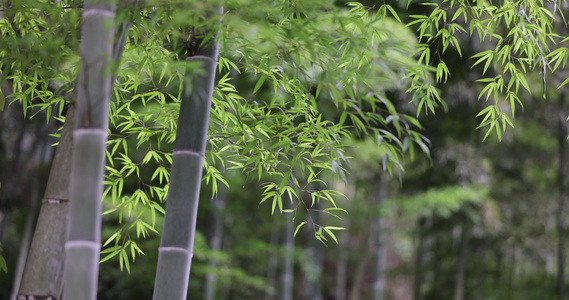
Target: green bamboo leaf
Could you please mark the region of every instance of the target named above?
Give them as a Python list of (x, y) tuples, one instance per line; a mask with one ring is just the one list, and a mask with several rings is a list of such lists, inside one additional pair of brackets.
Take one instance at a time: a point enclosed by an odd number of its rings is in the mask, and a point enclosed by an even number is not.
[(254, 88), (253, 93), (256, 93), (261, 87), (266, 79), (267, 76), (263, 74), (260, 78), (258, 82), (257, 83)]
[(493, 129), (495, 125), (495, 121), (493, 119), (491, 123), (490, 121), (490, 127), (487, 131), (483, 139), (484, 142), (486, 139), (492, 131), (492, 129)]
[(3, 272), (8, 273), (7, 263), (6, 262), (3, 256), (1, 254), (0, 256), (0, 272)]
[(305, 221), (303, 222), (298, 225), (297, 226), (294, 233), (294, 237), (296, 237), (296, 235), (300, 228), (308, 222)]
[(562, 82), (559, 86), (558, 89), (562, 87), (568, 83), (569, 83), (569, 78), (568, 78)]
[(120, 253), (121, 246), (119, 245), (118, 245), (106, 249), (100, 252), (101, 254), (110, 253), (102, 259), (101, 259), (100, 263), (106, 261)]
[(327, 226), (325, 227), (331, 230), (345, 230), (347, 229), (343, 227)]
[(291, 175), (291, 173), (290, 171), (286, 171), (281, 181), (279, 190), (281, 191), (281, 196), (283, 192), (284, 194), (285, 188), (289, 179)]
[(5, 97), (0, 88), (0, 111), (4, 111), (5, 103)]
[[(121, 252), (121, 256), (119, 256), (123, 259), (121, 260), (126, 268), (128, 274), (129, 272), (130, 274), (130, 265), (128, 257), (128, 253), (123, 249)], [(121, 271), (122, 269), (122, 263), (121, 265)]]
[(402, 23), (401, 19), (399, 17), (395, 11), (390, 5), (386, 4), (383, 6), (386, 7), (395, 19), (400, 23)]
[(495, 121), (496, 133), (499, 141), (503, 140), (502, 139), (502, 133), (503, 133), (500, 123), (496, 122)]

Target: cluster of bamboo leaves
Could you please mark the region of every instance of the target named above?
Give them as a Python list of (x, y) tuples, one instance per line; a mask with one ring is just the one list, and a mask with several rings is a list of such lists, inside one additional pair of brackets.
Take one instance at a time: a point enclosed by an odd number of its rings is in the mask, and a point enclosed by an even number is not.
[[(299, 207), (309, 209), (302, 197), (303, 191), (325, 171), (346, 175), (345, 164), (349, 158), (344, 155), (342, 139), (353, 134), (372, 135), (386, 150), (384, 167), (391, 171), (393, 167), (401, 168), (402, 155), (417, 143), (423, 151), (428, 151), (425, 138), (415, 131), (421, 127), (414, 117), (398, 113), (395, 106), (383, 93), (387, 89), (410, 84), (402, 80), (411, 68), (418, 69), (416, 62), (409, 57), (413, 36), (407, 41), (397, 40), (384, 24), (388, 22), (385, 15), (369, 15), (361, 5), (348, 12), (339, 11), (310, 15), (278, 0), (273, 7), (252, 1), (247, 5), (232, 6), (228, 3), (219, 35), (221, 50), (219, 61), (219, 77), (214, 95), (204, 174), (204, 179), (216, 194), (219, 184), (226, 184), (221, 170), (239, 169), (253, 179), (263, 182), (264, 197), (259, 202), (271, 202), (271, 211), (293, 213)], [(115, 205), (104, 213), (118, 213), (124, 230), (113, 235), (106, 241), (105, 260), (120, 254), (121, 265), (129, 252), (133, 257), (141, 252), (129, 233), (134, 230), (139, 238), (155, 230), (156, 212), (164, 213), (160, 204), (167, 195), (172, 143), (175, 139), (179, 95), (184, 77), (176, 61), (175, 38), (166, 34), (148, 36), (126, 47), (111, 109), (112, 122), (116, 127), (109, 138), (106, 192)], [(321, 211), (333, 215), (342, 211), (335, 199), (341, 195), (337, 191), (325, 189), (309, 193), (308, 204), (324, 200), (331, 204)], [(147, 18), (133, 24), (134, 36), (141, 36), (153, 26)], [(325, 240), (324, 231), (335, 240), (330, 226), (318, 226), (315, 230), (318, 238)], [(254, 88), (244, 92), (237, 91), (235, 80), (246, 80)], [(137, 182), (138, 190), (125, 194), (124, 187), (129, 178)], [(284, 193), (295, 201), (294, 209), (284, 210), (283, 204)], [(324, 10), (327, 6), (313, 2), (309, 8)], [(150, 169), (153, 176), (145, 178), (141, 174)], [(268, 25), (265, 20), (266, 16), (273, 18)], [(136, 149), (128, 149), (132, 143), (136, 143)], [(244, 18), (252, 12), (259, 14)], [(369, 35), (375, 36), (370, 44)]]
[[(182, 60), (188, 33), (194, 28), (219, 28), (220, 55), (218, 80), (213, 101), (204, 176), (215, 194), (220, 183), (227, 185), (222, 170), (239, 169), (252, 178), (264, 182), (264, 201), (271, 202), (271, 212), (295, 212), (299, 207), (313, 213), (310, 205), (322, 200), (329, 203), (319, 210), (334, 216), (343, 209), (336, 204), (339, 192), (326, 188), (316, 191), (308, 190), (309, 200), (302, 199), (307, 186), (318, 181), (323, 173), (330, 172), (345, 176), (347, 160), (342, 140), (349, 136), (370, 136), (385, 152), (383, 167), (390, 172), (400, 167), (404, 152), (414, 151), (413, 143), (428, 153), (427, 141), (417, 130), (422, 128), (415, 118), (399, 112), (396, 103), (385, 95), (386, 90), (408, 88), (419, 104), (434, 108), (440, 100), (428, 67), (419, 64), (412, 58), (414, 39), (412, 33), (402, 40), (393, 29), (402, 30), (388, 15), (395, 13), (387, 4), (374, 14), (359, 3), (350, 3), (351, 10), (336, 8), (331, 1), (275, 1), (244, 0), (224, 2), (226, 12), (221, 19), (203, 17), (211, 8), (211, 3), (148, 1), (138, 6), (117, 11), (117, 21), (128, 20), (132, 25), (117, 77), (110, 106), (110, 122), (105, 184), (106, 214), (117, 214), (124, 227), (106, 240), (106, 260), (118, 255), (120, 264), (129, 269), (128, 257), (143, 253), (134, 239), (159, 231), (155, 222), (157, 213), (164, 213), (162, 202), (166, 198), (182, 88), (188, 67)], [(23, 104), (25, 118), (30, 108), (46, 111), (48, 120), (55, 118), (62, 120), (66, 104), (75, 86), (79, 62), (78, 56), (81, 8), (75, 1), (23, 1), (14, 1), (9, 22), (0, 19), (0, 55), (1, 81), (9, 80), (12, 93), (1, 97)], [(339, 228), (319, 225), (315, 229), (318, 238), (326, 240), (325, 234), (335, 240), (332, 230)], [(292, 211), (283, 209), (283, 197), (294, 202)], [(252, 87), (243, 91), (236, 90), (239, 82)]]
[[(447, 0), (440, 2), (426, 2), (421, 4), (434, 7), (429, 15), (411, 15), (412, 20), (407, 26), (416, 26), (421, 43), (415, 50), (422, 64), (436, 68), (436, 79), (443, 84), (451, 75), (448, 67), (444, 61), (444, 55), (448, 48), (452, 46), (462, 56), (458, 40), (467, 35), (472, 39), (477, 39), (489, 48), (473, 56), (472, 67), (481, 65), (483, 78), (476, 80), (484, 85), (479, 94), (479, 99), (494, 100), (488, 105), (476, 116), (483, 118), (478, 128), (487, 127), (484, 140), (493, 130), (500, 141), (507, 125), (514, 127), (512, 120), (518, 105), (523, 109), (520, 87), (527, 92), (539, 91), (541, 87), (531, 87), (525, 77), (530, 76), (532, 72), (539, 73), (543, 81), (543, 95), (545, 96), (545, 84), (549, 73), (565, 67), (569, 54), (569, 50), (566, 46), (569, 39), (565, 33), (566, 21), (563, 8), (567, 6), (567, 2), (563, 0), (502, 1), (498, 3), (491, 1), (475, 1)], [(565, 79), (559, 86), (567, 84), (569, 79)]]

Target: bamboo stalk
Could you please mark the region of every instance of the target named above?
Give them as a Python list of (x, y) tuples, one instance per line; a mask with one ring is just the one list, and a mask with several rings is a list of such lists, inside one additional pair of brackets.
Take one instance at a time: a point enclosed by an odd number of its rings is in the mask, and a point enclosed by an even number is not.
[[(295, 226), (292, 215), (286, 222), (285, 233), (284, 249), (285, 251), (283, 259), (283, 268), (281, 276), (281, 287), (280, 300), (291, 300), (295, 297), (293, 296), (294, 290), (294, 234)], [(283, 196), (283, 208), (288, 209), (294, 208), (292, 207), (291, 200), (286, 193)]]
[[(153, 300), (167, 300), (186, 299), (189, 275), (193, 253), (198, 205), (208, 128), (210, 109), (217, 64), (218, 46), (214, 37), (196, 49), (194, 53), (189, 53), (188, 61), (198, 61), (202, 63), (202, 72), (192, 72), (192, 77), (185, 80), (191, 84), (185, 87), (181, 102), (180, 112), (177, 129), (177, 137), (173, 154), (173, 158), (165, 217), (160, 246), (153, 296)], [(199, 41), (189, 41), (198, 45)]]
[[(374, 242), (374, 268), (372, 288), (372, 292), (373, 294), (372, 299), (377, 300), (382, 300), (384, 295), (385, 281), (384, 266), (383, 262), (385, 250), (383, 240), (383, 216), (378, 213), (375, 217), (375, 229), (371, 232), (376, 234), (371, 238)], [(374, 205), (379, 208), (385, 199), (386, 195), (387, 181), (386, 175), (382, 174), (378, 179), (378, 183), (376, 192), (374, 196)]]
[[(559, 159), (557, 177), (558, 192), (556, 220), (557, 246), (557, 295), (559, 300), (566, 300), (566, 290), (565, 286), (566, 274), (565, 268), (566, 260), (565, 254), (566, 248), (565, 244), (566, 226), (565, 218), (566, 202), (566, 190), (565, 192), (566, 177), (564, 169), (566, 164), (566, 154), (567, 132), (564, 124), (566, 120), (564, 115), (562, 113), (558, 121), (558, 155)], [(559, 109), (563, 113), (566, 94), (567, 93), (563, 92), (560, 95)]]
[[(52, 166), (32, 242), (18, 294), (18, 299), (27, 299), (31, 297), (49, 297), (59, 300), (63, 289), (63, 270), (65, 237), (69, 208), (69, 193), (72, 151), (73, 147), (73, 132), (75, 122), (76, 98), (74, 93), (66, 114), (66, 118), (52, 164)], [(117, 75), (118, 63), (122, 55), (131, 24), (125, 21), (119, 28), (117, 40), (113, 47), (112, 61), (114, 66), (112, 84)]]
[(47, 296), (58, 299), (62, 292), (63, 284), (63, 269), (65, 236), (69, 206), (69, 187), (72, 151), (75, 104), (73, 99), (66, 114), (66, 119), (52, 164), (37, 223), (18, 294), (18, 299), (25, 299), (29, 296)]
[[(212, 215), (213, 225), (213, 232), (211, 238), (210, 247), (211, 251), (217, 252), (221, 250), (223, 233), (223, 224), (225, 204), (225, 195), (219, 195), (218, 193), (212, 201), (214, 207), (214, 211)], [(216, 298), (217, 275), (215, 272), (211, 272), (206, 275), (205, 286), (205, 300), (215, 300)], [(217, 259), (211, 258), (208, 264), (212, 269), (216, 268), (218, 264)]]
[(77, 87), (77, 112), (75, 123), (70, 191), (70, 214), (68, 228), (68, 237), (65, 246), (64, 285), (63, 298), (67, 300), (96, 300), (101, 228), (101, 205), (107, 134), (108, 109), (112, 84), (113, 28), (115, 13), (115, 3), (111, 0), (93, 0), (84, 2), (81, 51), (81, 67)]

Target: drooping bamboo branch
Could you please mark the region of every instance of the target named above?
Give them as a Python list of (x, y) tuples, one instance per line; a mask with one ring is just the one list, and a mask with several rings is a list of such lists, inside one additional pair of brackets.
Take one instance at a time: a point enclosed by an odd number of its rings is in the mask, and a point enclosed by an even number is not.
[(88, 300), (96, 300), (101, 228), (101, 206), (107, 134), (108, 110), (111, 93), (113, 43), (114, 31), (115, 3), (111, 0), (88, 0), (84, 2), (81, 51), (81, 68), (77, 85), (77, 107), (75, 122), (70, 190), (70, 214), (67, 241), (65, 245), (64, 282), (63, 298), (67, 300), (83, 299)]
[[(187, 85), (182, 95), (169, 187), (164, 224), (159, 251), (159, 256), (154, 288), (153, 299), (158, 300), (178, 300), (186, 299), (187, 289), (194, 244), (199, 195), (206, 144), (211, 103), (217, 63), (218, 47), (215, 37), (203, 42), (198, 39), (193, 39), (199, 36), (195, 35), (189, 42), (193, 46), (197, 46), (189, 51), (187, 60), (201, 62), (202, 72), (187, 72), (193, 75), (185, 81)], [(219, 15), (223, 8), (219, 7)]]

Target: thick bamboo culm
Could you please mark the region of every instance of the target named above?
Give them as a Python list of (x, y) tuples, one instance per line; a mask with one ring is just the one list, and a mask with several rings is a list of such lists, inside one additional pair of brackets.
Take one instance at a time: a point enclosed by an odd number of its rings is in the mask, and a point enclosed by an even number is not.
[(63, 300), (96, 300), (101, 228), (101, 206), (107, 134), (108, 109), (111, 94), (112, 78), (112, 63), (114, 31), (115, 6), (114, 1), (98, 1), (84, 1), (81, 52), (81, 67), (77, 85), (77, 111), (76, 111), (70, 191), (70, 214), (67, 241), (65, 247), (64, 281)]
[(216, 71), (218, 51), (218, 46), (214, 37), (196, 50), (187, 60), (201, 62), (201, 72), (188, 70), (187, 74), (191, 74), (191, 78), (187, 78), (182, 97), (175, 144), (164, 223), (159, 251), (159, 255), (153, 295), (153, 300), (181, 300), (186, 299), (195, 236), (196, 220), (207, 136), (211, 102)]

